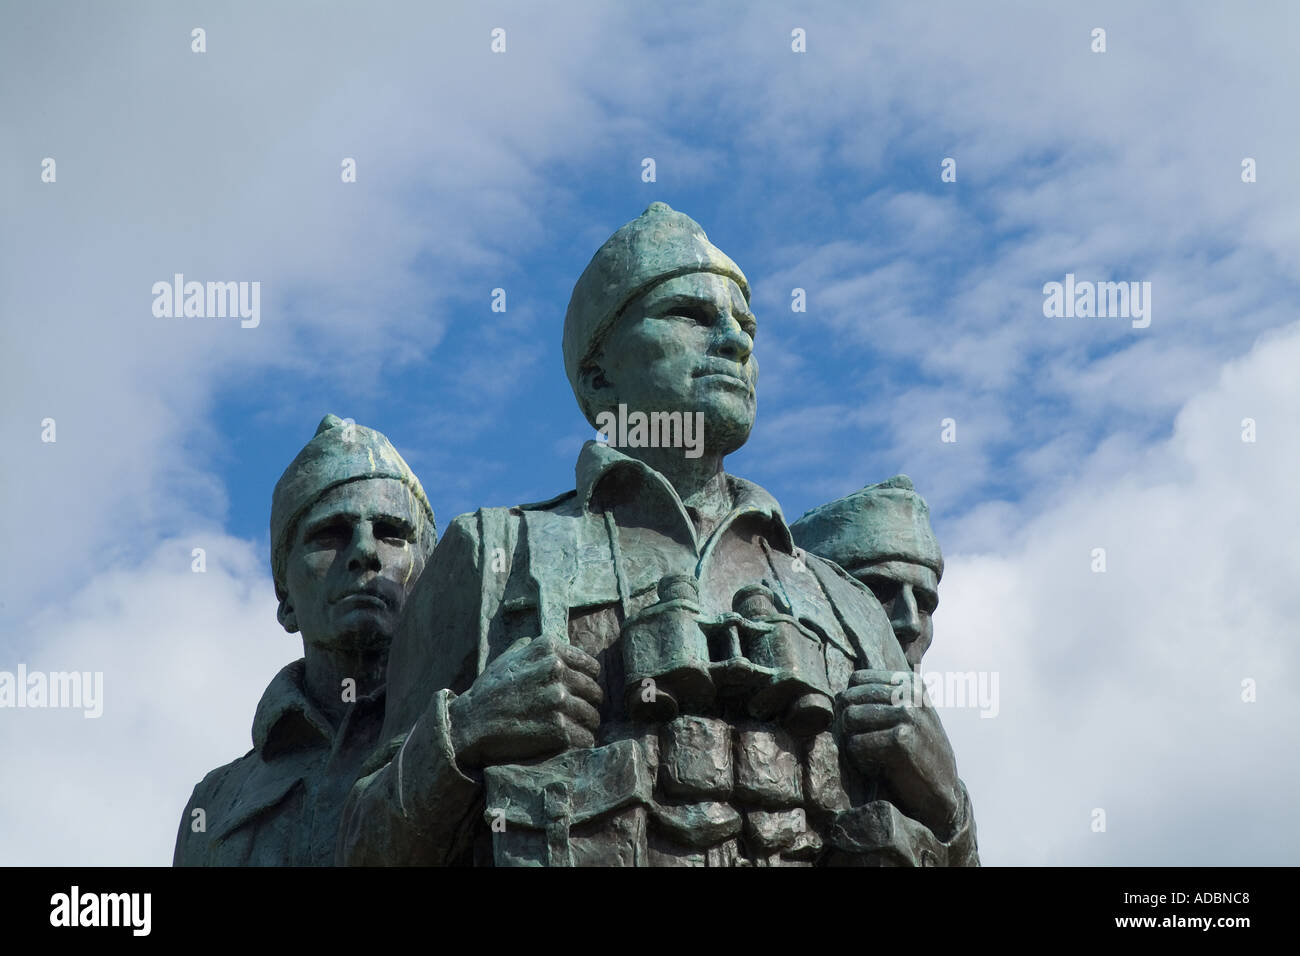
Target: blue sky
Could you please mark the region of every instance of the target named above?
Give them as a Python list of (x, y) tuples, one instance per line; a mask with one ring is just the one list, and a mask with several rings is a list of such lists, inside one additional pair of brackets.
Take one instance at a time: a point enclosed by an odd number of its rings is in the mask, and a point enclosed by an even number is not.
[[(769, 488), (791, 518), (824, 501), (903, 471), (929, 500), (948, 561), (930, 666), (1002, 673), (1001, 717), (944, 714), (991, 862), (1263, 862), (1295, 855), (1294, 827), (1277, 839), (1295, 754), (1296, 452), (1300, 196), (1295, 7), (1179, 4), (1180, 15), (1133, 5), (765, 4), (574, 5), (542, 14), (527, 4), (484, 4), (452, 13), (399, 2), (319, 11), (282, 3), (257, 9), (202, 5), (10, 6), (0, 38), (0, 336), (0, 423), (17, 467), (5, 469), (9, 550), (0, 566), (0, 664), (105, 669), (110, 704), (93, 729), (64, 715), (0, 712), (0, 745), (30, 753), (15, 779), (67, 781), (57, 800), (26, 783), (0, 796), (0, 843), (20, 861), (164, 863), (192, 782), (245, 750), (253, 706), (275, 669), (301, 652), (276, 626), (266, 544), (271, 487), (327, 411), (385, 431), (422, 479), (441, 526), (470, 508), (546, 498), (568, 488), (586, 427), (563, 375), (559, 334), (571, 286), (601, 241), (656, 199), (690, 214), (749, 275), (758, 322), (759, 413), (752, 439), (727, 467)], [(196, 280), (260, 280), (262, 324), (153, 317), (149, 287), (179, 271)], [(1044, 318), (1042, 285), (1065, 277), (1152, 282), (1153, 321)], [(24, 838), (55, 813), (88, 813), (62, 768), (75, 763), (132, 815), (132, 827), (107, 826), (51, 850)], [(1241, 804), (1228, 782), (1156, 820), (1217, 746), (1252, 809), (1236, 846), (1203, 845), (1188, 835)], [(1124, 840), (1089, 831), (1088, 812), (1108, 805)], [(1248, 707), (1236, 692), (1248, 676), (1274, 689)], [(1113, 570), (1091, 574), (1088, 554), (1106, 546)], [(207, 550), (207, 575), (190, 574), (190, 550)], [(1259, 442), (1240, 442), (1242, 418), (1259, 421)], [(43, 418), (57, 419), (58, 443), (39, 442)], [(208, 52), (190, 52), (192, 27), (207, 29)], [(507, 52), (490, 53), (490, 30), (507, 29)], [(339, 164), (356, 158), (358, 182), (340, 183)], [(807, 313), (790, 312), (792, 288), (807, 290)], [(1241, 182), (1242, 158), (1257, 160), (1258, 182)], [(58, 160), (56, 183), (39, 180), (45, 156)], [(807, 53), (791, 52), (792, 28), (807, 30)], [(943, 158), (957, 160), (957, 182), (940, 182)], [(957, 442), (939, 441), (943, 418), (957, 421)], [(641, 182), (642, 158), (655, 158), (657, 183)], [(495, 287), (507, 289), (507, 313), (490, 310)], [(1097, 26), (1108, 30), (1105, 54), (1089, 49)]]

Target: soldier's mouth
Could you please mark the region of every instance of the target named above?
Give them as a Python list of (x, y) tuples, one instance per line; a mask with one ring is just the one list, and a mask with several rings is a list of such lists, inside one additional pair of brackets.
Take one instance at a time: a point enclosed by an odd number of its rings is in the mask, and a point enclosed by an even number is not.
[(750, 383), (744, 376), (733, 371), (711, 368), (705, 368), (695, 371), (693, 378), (701, 378), (714, 379), (737, 384), (749, 391)]
[(337, 603), (343, 604), (350, 603), (367, 605), (382, 609), (386, 609), (388, 606), (384, 600), (375, 596), (362, 593), (343, 596)]
[(374, 607), (378, 609), (387, 610), (392, 607), (392, 601), (378, 589), (371, 587), (367, 587), (348, 592), (330, 602), (336, 604), (351, 604)]

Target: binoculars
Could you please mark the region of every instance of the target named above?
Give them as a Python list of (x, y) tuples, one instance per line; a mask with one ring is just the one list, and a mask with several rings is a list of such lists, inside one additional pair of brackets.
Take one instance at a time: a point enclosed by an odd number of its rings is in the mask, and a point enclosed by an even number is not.
[(778, 720), (795, 736), (811, 736), (829, 727), (834, 714), (822, 643), (816, 634), (791, 616), (778, 610), (773, 590), (761, 584), (749, 584), (734, 595), (733, 611), (709, 619), (701, 614), (697, 580), (691, 575), (669, 575), (659, 580), (658, 601), (625, 622), (622, 633), (626, 711), (632, 720), (659, 722), (671, 720), (683, 713), (703, 714), (720, 699), (741, 701), (750, 715), (761, 720)]

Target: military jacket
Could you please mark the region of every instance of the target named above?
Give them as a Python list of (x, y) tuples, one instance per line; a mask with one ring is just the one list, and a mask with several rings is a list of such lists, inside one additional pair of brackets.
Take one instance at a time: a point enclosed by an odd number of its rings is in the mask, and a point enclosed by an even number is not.
[[(828, 863), (879, 865), (976, 865), (973, 817), (963, 787), (963, 807), (945, 841), (897, 811), (881, 783), (862, 777), (841, 758), (828, 707), (857, 668), (908, 669), (882, 608), (869, 590), (832, 563), (796, 549), (776, 501), (758, 485), (724, 473), (715, 477), (733, 507), (704, 537), (670, 483), (654, 469), (601, 443), (588, 442), (578, 461), (576, 490), (538, 505), (483, 510), (453, 520), (413, 593), (390, 657), (388, 719), (375, 772), (360, 779), (345, 811), (339, 846), (340, 862), (517, 865), (772, 865)], [(447, 705), (519, 637), (553, 636), (580, 647), (599, 661), (604, 701), (595, 747), (467, 775), (454, 762)], [(678, 706), (656, 713), (658, 674)], [(793, 720), (799, 704), (810, 702), (812, 719)]]
[(196, 786), (180, 822), (173, 863), (178, 866), (278, 865), (333, 866), (340, 814), (349, 789), (375, 751), (383, 721), (385, 691), (358, 698), (336, 728), (310, 700), (304, 689), (305, 661), (300, 659), (282, 669), (264, 692), (256, 711), (252, 729), (253, 749), (243, 757), (209, 773)]

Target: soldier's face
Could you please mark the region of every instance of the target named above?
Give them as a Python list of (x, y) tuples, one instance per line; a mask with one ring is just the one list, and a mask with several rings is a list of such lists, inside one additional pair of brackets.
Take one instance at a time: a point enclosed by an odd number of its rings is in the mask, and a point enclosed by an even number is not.
[(870, 565), (855, 572), (855, 576), (872, 590), (889, 617), (893, 631), (913, 669), (917, 667), (933, 639), (932, 615), (938, 603), (937, 580), (934, 572), (928, 567), (903, 561), (893, 561), (878, 565)]
[(286, 571), (287, 598), (306, 643), (319, 646), (378, 648), (386, 646), (396, 629), (404, 603), (423, 566), (423, 555), (417, 543), (417, 502), (402, 482), (387, 478), (356, 480), (329, 490), (299, 520)]
[(628, 305), (605, 340), (599, 364), (615, 403), (625, 403), (630, 411), (703, 413), (705, 448), (725, 455), (744, 444), (755, 419), (758, 364), (752, 353), (757, 322), (735, 281), (713, 273), (694, 273), (662, 281)]

